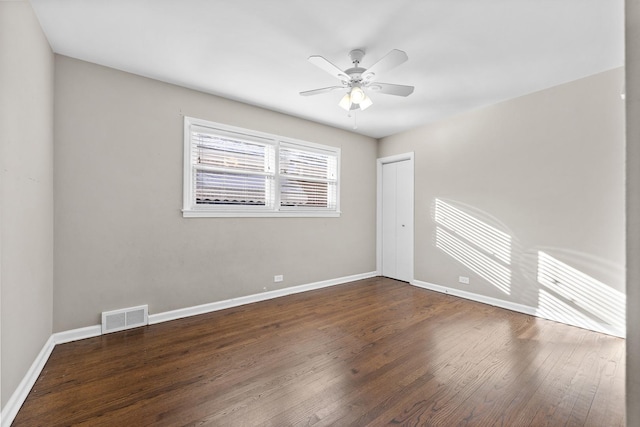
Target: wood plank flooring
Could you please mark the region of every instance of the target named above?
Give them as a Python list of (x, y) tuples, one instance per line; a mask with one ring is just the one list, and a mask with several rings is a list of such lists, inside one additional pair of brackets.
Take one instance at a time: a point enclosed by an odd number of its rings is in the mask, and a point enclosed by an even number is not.
[(362, 426), (367, 425), (442, 426), (624, 426), (624, 340), (421, 289), (387, 278), (375, 278), (57, 346), (14, 422), (13, 426), (180, 426), (184, 425), (239, 426)]

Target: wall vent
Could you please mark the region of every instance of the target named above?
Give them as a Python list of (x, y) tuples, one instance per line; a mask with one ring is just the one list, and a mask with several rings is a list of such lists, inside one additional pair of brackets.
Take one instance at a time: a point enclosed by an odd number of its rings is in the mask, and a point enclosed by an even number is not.
[(102, 312), (102, 334), (114, 332), (146, 325), (148, 324), (148, 305), (134, 307), (116, 310), (106, 312)]

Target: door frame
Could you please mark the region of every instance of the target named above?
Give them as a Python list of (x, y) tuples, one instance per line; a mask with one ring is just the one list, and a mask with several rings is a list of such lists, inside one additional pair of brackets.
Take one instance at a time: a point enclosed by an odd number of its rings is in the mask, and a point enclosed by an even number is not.
[(377, 187), (376, 244), (376, 272), (377, 276), (382, 276), (382, 168), (384, 164), (394, 163), (404, 161), (409, 161), (410, 174), (412, 178), (410, 184), (409, 193), (411, 194), (410, 207), (410, 220), (412, 232), (410, 236), (410, 264), (411, 278), (410, 283), (414, 282), (414, 249), (415, 223), (414, 219), (415, 205), (414, 180), (415, 182), (414, 152), (408, 152), (406, 153), (380, 158), (377, 159)]

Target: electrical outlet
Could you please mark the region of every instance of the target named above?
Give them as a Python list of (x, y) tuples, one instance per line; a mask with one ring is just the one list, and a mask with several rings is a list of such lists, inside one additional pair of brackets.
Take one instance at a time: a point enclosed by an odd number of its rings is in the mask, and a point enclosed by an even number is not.
[(274, 282), (282, 282), (284, 280), (284, 276), (282, 275), (275, 275), (274, 278)]
[(470, 282), (469, 277), (461, 276), (459, 276), (459, 282), (465, 284), (469, 284)]

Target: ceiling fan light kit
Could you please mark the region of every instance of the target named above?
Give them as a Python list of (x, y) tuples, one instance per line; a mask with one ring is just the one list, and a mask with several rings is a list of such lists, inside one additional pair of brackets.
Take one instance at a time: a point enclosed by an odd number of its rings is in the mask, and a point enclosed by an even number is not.
[(338, 105), (342, 108), (348, 111), (351, 110), (352, 104), (351, 98), (349, 93), (348, 93), (344, 95), (344, 96), (340, 101)]
[(310, 62), (341, 80), (342, 86), (334, 86), (302, 92), (299, 95), (308, 96), (331, 92), (337, 90), (344, 90), (348, 91), (337, 105), (349, 112), (356, 109), (364, 110), (374, 103), (368, 95), (367, 91), (406, 97), (413, 92), (414, 87), (403, 85), (375, 82), (378, 74), (396, 67), (408, 60), (407, 54), (400, 50), (394, 49), (369, 68), (367, 69), (358, 66), (366, 53), (361, 49), (354, 49), (349, 54), (353, 67), (343, 71), (332, 63), (323, 57), (315, 55), (308, 58)]
[(366, 97), (366, 95), (362, 89), (359, 85), (354, 85), (356, 86), (353, 86), (350, 92), (351, 103), (352, 102), (356, 104), (360, 104)]

